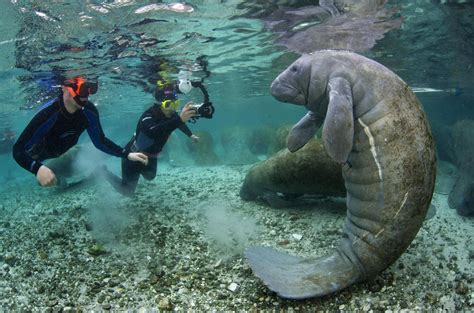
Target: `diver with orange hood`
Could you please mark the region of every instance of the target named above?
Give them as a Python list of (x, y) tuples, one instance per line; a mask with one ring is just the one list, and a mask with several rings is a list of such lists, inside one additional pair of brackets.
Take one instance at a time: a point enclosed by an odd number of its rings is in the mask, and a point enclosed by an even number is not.
[(57, 158), (76, 145), (81, 134), (86, 129), (95, 147), (108, 154), (136, 162), (147, 164), (148, 158), (145, 154), (138, 152), (130, 152), (116, 144), (106, 137), (101, 126), (98, 112), (94, 104), (88, 100), (89, 95), (97, 93), (98, 83), (94, 81), (89, 81), (79, 76), (62, 82), (62, 94), (57, 98), (45, 104), (33, 118), (19, 137), (13, 147), (13, 157), (19, 165), (36, 176), (38, 183), (42, 186), (54, 186), (58, 184), (59, 177), (47, 166), (42, 162), (48, 159)]

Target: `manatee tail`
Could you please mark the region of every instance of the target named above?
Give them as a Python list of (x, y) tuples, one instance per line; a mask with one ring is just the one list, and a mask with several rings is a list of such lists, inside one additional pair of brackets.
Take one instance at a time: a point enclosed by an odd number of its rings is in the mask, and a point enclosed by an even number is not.
[(261, 279), (269, 288), (283, 298), (294, 299), (302, 299), (326, 295), (341, 290), (358, 281), (361, 276), (359, 268), (351, 262), (349, 258), (338, 249), (333, 255), (319, 258), (301, 258), (277, 251), (269, 247), (257, 246), (248, 248), (244, 253), (255, 275)]

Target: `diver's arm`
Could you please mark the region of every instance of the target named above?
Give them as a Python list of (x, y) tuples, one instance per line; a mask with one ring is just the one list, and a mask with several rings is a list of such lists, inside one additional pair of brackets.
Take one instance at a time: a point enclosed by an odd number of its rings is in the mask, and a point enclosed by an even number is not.
[(151, 113), (143, 116), (140, 122), (142, 125), (142, 129), (144, 133), (148, 136), (152, 138), (159, 136), (165, 132), (169, 132), (173, 131), (180, 126), (184, 124), (181, 119), (179, 115), (175, 114), (169, 119), (161, 119), (157, 120), (153, 117)]
[(191, 137), (193, 134), (189, 127), (184, 123), (179, 126), (178, 127), (180, 131), (181, 131), (189, 137)]
[(97, 109), (91, 104), (84, 107), (83, 111), (88, 121), (88, 125), (87, 130), (90, 137), (95, 147), (100, 150), (108, 154), (119, 157), (124, 158), (128, 156), (128, 152), (123, 148), (119, 146), (106, 137), (103, 131), (100, 123), (99, 116)]
[(86, 116), (88, 120), (89, 124), (87, 128), (88, 133), (95, 147), (104, 152), (108, 154), (122, 158), (126, 158), (131, 161), (140, 162), (146, 165), (148, 162), (148, 158), (145, 154), (138, 152), (129, 152), (124, 148), (122, 148), (107, 138), (103, 132), (100, 122), (98, 112), (92, 104), (90, 106), (84, 107), (83, 111)]
[(23, 131), (13, 146), (12, 155), (16, 162), (22, 167), (33, 174), (36, 175), (39, 169), (43, 164), (38, 160), (33, 159), (28, 152), (34, 145), (44, 138), (45, 134), (53, 127), (56, 121), (58, 112), (57, 111), (57, 106), (49, 106), (38, 112), (29, 123)]

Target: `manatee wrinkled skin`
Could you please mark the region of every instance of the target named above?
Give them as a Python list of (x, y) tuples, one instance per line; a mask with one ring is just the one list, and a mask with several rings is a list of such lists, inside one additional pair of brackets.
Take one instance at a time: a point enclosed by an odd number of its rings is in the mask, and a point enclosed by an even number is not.
[(423, 222), (433, 194), (436, 170), (435, 150), (429, 124), (418, 100), (410, 88), (397, 75), (377, 62), (348, 51), (323, 50), (299, 58), (275, 79), (271, 87), (272, 94), (279, 100), (305, 106), (310, 112), (291, 129), (288, 139), (288, 149), (295, 151), (301, 148), (324, 122), (322, 136), (325, 148), (331, 158), (342, 164), (342, 171), (347, 192), (346, 196), (347, 212), (340, 242), (332, 254), (321, 258), (301, 258), (277, 251), (269, 247), (249, 247), (245, 254), (254, 272), (269, 288), (285, 298), (299, 299), (325, 295), (336, 292), (355, 283), (371, 279), (396, 261), (414, 239)]
[[(340, 166), (335, 161), (331, 160), (325, 151), (321, 140), (314, 138), (309, 141), (303, 148), (293, 154), (285, 148), (267, 160), (258, 163), (251, 168), (247, 174), (240, 191), (240, 195), (243, 200), (254, 200), (258, 198), (262, 198), (268, 202), (271, 206), (281, 206), (276, 203), (286, 204), (283, 201), (279, 202), (272, 201), (278, 198), (277, 193), (299, 195), (304, 194), (330, 196), (336, 196), (340, 197), (345, 195), (345, 189)], [(291, 205), (289, 202), (285, 205)]]
[(80, 174), (79, 173), (75, 165), (77, 161), (78, 156), (81, 151), (82, 147), (81, 145), (76, 145), (70, 149), (65, 153), (59, 157), (54, 159), (49, 160), (46, 165), (54, 172), (57, 177), (62, 177), (63, 179), (71, 177), (75, 175)]

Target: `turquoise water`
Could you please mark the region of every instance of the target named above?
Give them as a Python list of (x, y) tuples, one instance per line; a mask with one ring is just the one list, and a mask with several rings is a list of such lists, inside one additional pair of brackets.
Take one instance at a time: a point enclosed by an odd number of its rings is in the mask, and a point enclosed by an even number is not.
[[(268, 309), (337, 310), (343, 304), (364, 309), (367, 285), (358, 286), (334, 298), (304, 302), (286, 301), (269, 292), (252, 274), (241, 254), (247, 243), (272, 243), (271, 237), (287, 231), (291, 240), (292, 226), (282, 221), (297, 220), (294, 233), (305, 233), (304, 240), (290, 248), (306, 255), (312, 255), (311, 244), (324, 238), (323, 252), (335, 239), (346, 210), (340, 201), (323, 203), (336, 211), (324, 210), (321, 218), (305, 207), (301, 212), (271, 211), (267, 206), (243, 203), (237, 195), (249, 166), (272, 155), (268, 151), (271, 134), (296, 123), (306, 112), (304, 108), (279, 102), (271, 96), (269, 87), (274, 78), (299, 56), (294, 47), (277, 44), (283, 33), (271, 31), (268, 26), (269, 16), (279, 8), (297, 9), (307, 5), (317, 5), (318, 1), (187, 1), (194, 11), (183, 13), (146, 6), (159, 4), (146, 1), (4, 1), (0, 12), (0, 130), (9, 129), (19, 135), (41, 105), (57, 95), (61, 76), (85, 75), (98, 78), (100, 91), (89, 99), (97, 105), (105, 135), (121, 146), (126, 144), (134, 132), (138, 118), (153, 102), (152, 89), (161, 64), (167, 63), (171, 77), (177, 77), (178, 70), (190, 70), (195, 79), (203, 79), (217, 112), (212, 119), (201, 119), (189, 125), (193, 132), (208, 134), (217, 157), (215, 167), (202, 164), (182, 134), (171, 137), (159, 162), (158, 177), (152, 182), (139, 181), (138, 198), (131, 200), (120, 197), (102, 182), (66, 192), (39, 188), (34, 177), (16, 164), (8, 151), (0, 154), (0, 193), (4, 196), (0, 216), (2, 281), (0, 290), (12, 297), (2, 303), (2, 310), (38, 310), (76, 307), (88, 309), (163, 308), (210, 310)], [(398, 10), (390, 19), (402, 18), (401, 27), (376, 36), (373, 46), (358, 52), (387, 66), (415, 89), (432, 126), (443, 171), (440, 176), (450, 180), (462, 166), (456, 163), (449, 128), (461, 120), (474, 120), (474, 24), (474, 6), (468, 1), (388, 1), (386, 7)], [(448, 220), (454, 237), (462, 238), (456, 243), (444, 242), (439, 244), (459, 248), (460, 275), (470, 290), (450, 302), (442, 300), (442, 293), (454, 292), (452, 286), (443, 286), (433, 308), (449, 309), (472, 308), (472, 278), (461, 275), (470, 271), (461, 267), (472, 260), (472, 239), (464, 237), (472, 228), (472, 220), (459, 217), (446, 204), (450, 188), (435, 195), (436, 206), (444, 221)], [(414, 279), (397, 264), (397, 268), (380, 278), (389, 288), (378, 297), (382, 305), (374, 309), (418, 309), (427, 303), (427, 290), (414, 283)], [(77, 164), (80, 169), (88, 173), (101, 162), (119, 174), (120, 161), (94, 151), (87, 133), (79, 141), (89, 150)], [(407, 304), (396, 298), (389, 283), (392, 271), (412, 291)], [(432, 254), (430, 241), (444, 225), (434, 224), (423, 230), (417, 245), (422, 252)], [(442, 286), (442, 273), (436, 273), (438, 262), (425, 267), (426, 275)], [(313, 238), (310, 220), (319, 218), (329, 223), (328, 230), (317, 229)], [(88, 252), (96, 244), (105, 247), (110, 259), (94, 256)], [(416, 267), (419, 252), (411, 247), (403, 262)], [(203, 100), (196, 89), (188, 96), (181, 96), (181, 102)], [(165, 278), (149, 269), (154, 261), (165, 267)], [(210, 72), (209, 78), (195, 60), (204, 55)], [(240, 286), (241, 295), (228, 291), (234, 281)], [(214, 281), (205, 288), (198, 288), (195, 280)], [(290, 32), (306, 30), (306, 19)], [(190, 261), (195, 268), (204, 268), (188, 275)], [(61, 284), (54, 275), (68, 278)], [(48, 283), (60, 286), (49, 292)], [(173, 259), (180, 268), (168, 271), (173, 265)], [(174, 238), (166, 245), (165, 234)], [(27, 286), (14, 291), (14, 284)], [(123, 285), (109, 283), (118, 278)], [(163, 304), (164, 299), (171, 299), (172, 305)], [(359, 2), (344, 1), (349, 6)]]
[[(268, 93), (270, 83), (276, 72), (272, 67), (272, 62), (284, 52), (272, 45), (272, 34), (263, 31), (261, 20), (238, 18), (245, 10), (236, 9), (236, 4), (198, 4), (193, 14), (183, 14), (166, 11), (152, 11), (141, 14), (134, 13), (146, 3), (122, 2), (80, 4), (75, 2), (59, 4), (16, 2), (8, 4), (2, 18), (1, 52), (2, 58), (1, 123), (18, 134), (42, 104), (55, 97), (58, 92), (58, 73), (68, 76), (78, 73), (99, 78), (101, 92), (90, 98), (100, 109), (102, 125), (107, 135), (121, 145), (128, 141), (142, 112), (154, 102), (150, 92), (144, 90), (143, 85), (153, 86), (159, 64), (165, 60), (174, 69), (191, 69), (197, 57), (206, 55), (212, 75), (205, 82), (217, 111), (214, 120), (201, 120), (192, 127), (194, 131), (211, 131), (218, 141), (218, 130), (227, 127), (265, 124), (278, 125), (287, 120), (288, 115), (296, 117), (302, 112), (293, 107), (280, 106), (277, 110), (271, 105), (275, 102)], [(13, 164), (8, 156), (2, 154), (2, 173), (12, 171), (17, 178), (29, 176)], [(139, 34), (144, 38), (155, 38), (163, 42), (147, 47), (141, 47)], [(198, 102), (202, 101), (202, 95), (196, 90), (189, 99)], [(147, 19), (153, 19), (159, 22), (131, 26)], [(197, 79), (203, 76), (202, 71), (196, 71), (193, 76)], [(142, 61), (147, 57), (156, 59), (151, 61)], [(176, 77), (178, 71), (169, 73)]]

